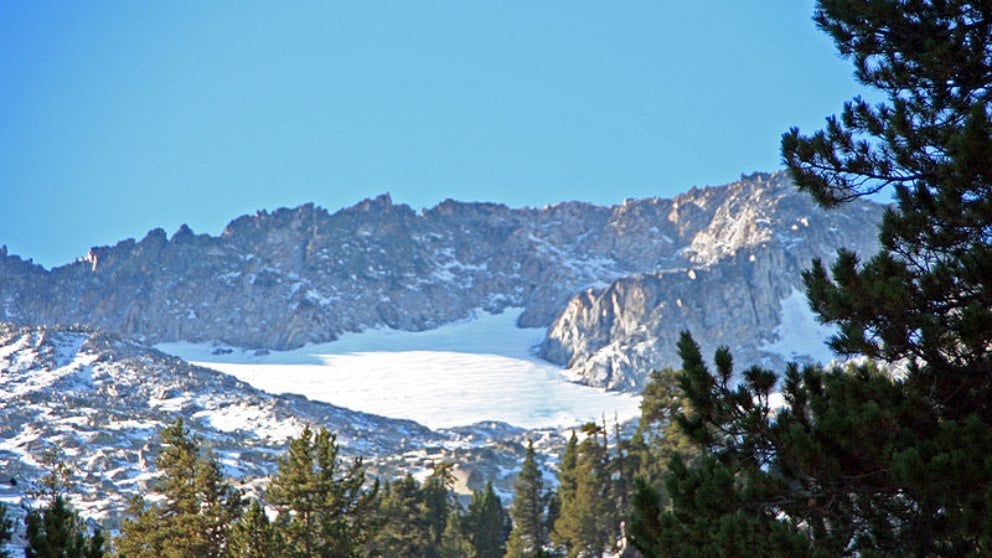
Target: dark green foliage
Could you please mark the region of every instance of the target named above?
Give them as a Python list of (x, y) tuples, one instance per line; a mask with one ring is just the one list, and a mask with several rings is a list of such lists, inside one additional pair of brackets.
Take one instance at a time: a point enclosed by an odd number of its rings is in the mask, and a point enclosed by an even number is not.
[(234, 557), (243, 558), (276, 558), (283, 555), (282, 540), (278, 527), (270, 522), (261, 503), (254, 499), (231, 532), (229, 544), (229, 554)]
[(506, 558), (532, 558), (544, 555), (544, 549), (549, 543), (547, 530), (546, 513), (548, 497), (544, 490), (541, 472), (535, 460), (535, 455), (532, 442), (528, 440), (528, 449), (520, 471), (514, 484), (514, 498), (510, 510), (510, 515), (513, 525), (507, 545)]
[(5, 549), (6, 544), (13, 538), (13, 528), (14, 522), (12, 518), (8, 517), (7, 512), (7, 506), (0, 502), (0, 558), (7, 558), (8, 554)]
[(644, 478), (638, 477), (635, 481), (631, 504), (631, 526), (628, 535), (635, 546), (648, 558), (660, 557), (665, 555), (662, 548), (662, 538), (666, 533), (662, 531), (662, 523), (663, 501), (659, 490)]
[(104, 553), (104, 540), (99, 528), (91, 536), (76, 512), (71, 509), (64, 497), (60, 494), (44, 509), (30, 511), (25, 519), (27, 545), (24, 552), (25, 558), (101, 558)]
[(505, 545), (510, 529), (510, 519), (499, 498), (495, 493), (491, 482), (488, 482), (484, 490), (474, 492), (469, 507), (466, 523), (468, 527), (469, 540), (475, 552), (476, 558), (503, 558), (506, 550)]
[(443, 534), (447, 526), (450, 512), (453, 508), (453, 497), (448, 487), (455, 481), (451, 471), (451, 465), (447, 463), (439, 463), (434, 466), (434, 473), (427, 478), (422, 488), (423, 499), (424, 519), (429, 533), (430, 549), (427, 556), (434, 557), (438, 555), (437, 549), (440, 545)]
[(829, 120), (827, 129), (806, 137), (794, 129), (783, 137), (783, 155), (798, 186), (828, 205), (892, 185), (895, 189), (897, 205), (885, 214), (880, 233), (884, 251), (862, 266), (853, 254), (844, 253), (829, 275), (821, 264), (806, 274), (811, 304), (824, 319), (842, 326), (832, 345), (842, 353), (862, 354), (891, 363), (905, 358), (925, 364), (908, 381), (939, 390), (931, 395), (963, 416), (973, 411), (972, 401), (990, 393), (989, 355), (992, 344), (992, 295), (986, 285), (992, 274), (992, 127), (989, 104), (992, 94), (988, 84), (992, 78), (990, 7), (986, 2), (875, 0), (861, 3), (822, 1), (815, 15), (818, 25), (832, 36), (841, 52), (854, 60), (858, 79), (881, 92), (886, 101), (874, 106), (857, 99), (845, 105), (842, 117)]
[(671, 458), (677, 454), (688, 459), (698, 455), (698, 447), (694, 445), (676, 420), (677, 416), (688, 411), (688, 402), (680, 386), (677, 372), (669, 368), (659, 371), (652, 371), (642, 394), (641, 413), (637, 431), (629, 445), (629, 454), (637, 461), (630, 464), (623, 478), (630, 478), (637, 476), (649, 483), (657, 490), (662, 490), (662, 476)]
[(412, 476), (407, 476), (385, 485), (377, 511), (378, 525), (372, 544), (376, 556), (407, 556), (413, 558), (421, 558), (433, 555), (433, 538), (422, 488)]
[(225, 555), (231, 527), (240, 514), (241, 497), (223, 476), (217, 460), (203, 448), (202, 438), (192, 434), (180, 418), (161, 432), (162, 449), (155, 463), (162, 476), (154, 491), (163, 497), (162, 503), (148, 505), (142, 497), (134, 498), (115, 544), (118, 553), (129, 558), (148, 557), (216, 557)]
[(992, 304), (987, 284), (992, 275), (992, 119), (989, 106), (992, 78), (992, 8), (988, 2), (892, 0), (820, 0), (814, 18), (854, 63), (859, 81), (878, 90), (885, 100), (874, 105), (856, 98), (820, 132), (805, 137), (794, 129), (783, 137), (783, 156), (797, 184), (827, 206), (893, 186), (897, 204), (886, 212), (880, 229), (881, 253), (862, 264), (855, 254), (842, 251), (830, 271), (819, 261), (804, 275), (811, 306), (823, 319), (840, 327), (830, 346), (842, 354), (864, 354), (887, 364), (900, 363), (905, 371), (895, 377), (868, 364), (845, 369), (789, 368), (781, 388), (788, 407), (769, 414), (768, 395), (776, 380), (772, 372), (753, 367), (735, 379), (728, 352), (717, 352), (715, 373), (710, 374), (688, 335), (680, 345), (685, 370), (681, 384), (693, 406), (681, 426), (705, 452), (697, 467), (673, 463), (667, 483), (673, 507), (665, 512), (643, 485), (637, 497), (636, 543), (649, 555), (983, 556), (992, 554)]
[[(638, 495), (633, 533), (637, 545), (648, 555), (675, 556), (727, 547), (760, 555), (809, 555), (840, 556), (862, 550), (893, 556), (910, 555), (928, 545), (940, 555), (968, 555), (969, 543), (954, 541), (941, 549), (934, 540), (942, 528), (961, 522), (956, 507), (926, 513), (928, 501), (948, 503), (950, 494), (965, 495), (980, 513), (987, 509), (988, 491), (972, 492), (967, 488), (989, 463), (987, 456), (992, 447), (992, 435), (986, 426), (973, 423), (963, 430), (948, 422), (942, 429), (924, 412), (927, 402), (914, 399), (903, 385), (870, 365), (827, 371), (811, 367), (801, 371), (794, 367), (787, 370), (782, 392), (789, 406), (773, 415), (768, 406), (772, 372), (754, 368), (744, 372), (742, 381), (735, 386), (728, 354), (718, 353), (718, 372), (711, 375), (699, 357), (698, 347), (685, 334), (679, 347), (685, 362), (684, 384), (697, 412), (682, 419), (687, 432), (706, 450), (698, 467), (689, 468), (676, 458), (671, 465), (667, 485), (673, 511), (662, 511), (643, 485)], [(933, 452), (933, 436), (947, 439), (942, 450), (951, 460), (920, 463), (921, 447)], [(745, 533), (757, 534), (755, 539), (741, 537)]]
[(582, 428), (586, 435), (584, 440), (576, 445), (574, 435), (567, 446), (560, 472), (559, 508), (553, 531), (553, 540), (564, 548), (570, 557), (587, 556), (598, 556), (611, 547), (618, 537), (622, 511), (620, 507), (613, 473), (618, 465), (611, 459), (605, 430), (590, 422)]
[(551, 539), (558, 546), (567, 549), (572, 545), (573, 533), (573, 527), (579, 479), (578, 461), (579, 457), (579, 444), (577, 434), (573, 430), (566, 446), (559, 467), (558, 475), (559, 487), (554, 497), (555, 501), (553, 509), (554, 520), (552, 524)]
[[(70, 466), (62, 449), (56, 445), (46, 450), (41, 461), (47, 470), (40, 480), (38, 488), (29, 490), (29, 494), (48, 502), (47, 506), (29, 511), (25, 519), (26, 546), (24, 550), (25, 558), (98, 558), (104, 555), (104, 539), (100, 529), (95, 529), (91, 535), (84, 523), (68, 502), (68, 492), (72, 487)], [(4, 542), (3, 531), (10, 533), (12, 525), (9, 519), (5, 522), (0, 513), (0, 544)]]
[(475, 558), (476, 554), (475, 550), (468, 538), (466, 521), (462, 516), (460, 509), (456, 508), (449, 513), (437, 552), (439, 558)]
[(403, 556), (433, 558), (468, 555), (465, 549), (469, 547), (465, 520), (461, 517), (460, 509), (449, 489), (454, 480), (450, 463), (437, 463), (431, 476), (421, 485), (410, 475), (390, 483), (385, 483), (376, 513), (376, 531), (370, 546), (372, 554), (379, 556)]
[(315, 433), (307, 426), (299, 437), (290, 441), (288, 452), (278, 461), (278, 473), (272, 478), (266, 498), (280, 513), (280, 530), (285, 541), (284, 556), (318, 557), (344, 557), (361, 555), (372, 533), (378, 488), (377, 482), (366, 487), (364, 465), (359, 458), (346, 466), (339, 457), (339, 452), (335, 437), (324, 428)]

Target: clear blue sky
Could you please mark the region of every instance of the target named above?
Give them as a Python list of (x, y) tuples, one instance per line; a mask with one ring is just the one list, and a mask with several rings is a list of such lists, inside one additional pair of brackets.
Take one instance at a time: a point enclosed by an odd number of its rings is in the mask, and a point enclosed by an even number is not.
[(629, 197), (671, 196), (690, 187), (727, 183), (746, 173), (780, 169), (779, 137), (791, 124), (812, 131), (860, 89), (827, 37), (811, 23), (813, 0), (569, 2), (97, 2), (10, 0), (0, 3), (0, 245), (50, 267), (84, 255), (90, 246), (111, 244), (161, 226), (170, 234), (185, 222), (197, 232), (216, 234), (236, 215), (312, 202), (333, 211), (384, 192), (418, 210), (448, 198), (533, 206), (575, 199), (610, 205)]

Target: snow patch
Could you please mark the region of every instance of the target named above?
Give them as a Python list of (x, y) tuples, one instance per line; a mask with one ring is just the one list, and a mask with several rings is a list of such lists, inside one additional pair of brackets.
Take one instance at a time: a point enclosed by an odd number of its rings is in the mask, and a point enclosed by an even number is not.
[(761, 350), (779, 354), (790, 360), (809, 358), (822, 363), (828, 363), (836, 358), (826, 343), (826, 339), (836, 333), (836, 327), (819, 323), (815, 315), (809, 308), (805, 294), (795, 288), (781, 303), (782, 311), (779, 325), (775, 328), (776, 341), (762, 345)]
[(274, 442), (283, 442), (299, 434), (304, 427), (304, 423), (295, 419), (273, 420), (272, 413), (258, 406), (241, 404), (234, 404), (229, 406), (197, 412), (192, 417), (202, 420), (218, 431), (229, 432), (245, 431), (254, 433), (254, 437)]
[(428, 331), (416, 332), (381, 329), (345, 334), (338, 341), (260, 356), (243, 349), (215, 356), (209, 344), (170, 343), (158, 345), (158, 349), (234, 376), (258, 388), (274, 393), (293, 393), (351, 409), (395, 418), (410, 419), (432, 428), (463, 426), (485, 421), (498, 421), (526, 428), (564, 427), (616, 414), (621, 421), (639, 416), (639, 396), (608, 391), (569, 382), (562, 369), (534, 357), (533, 348), (543, 339), (544, 329), (515, 327), (521, 308), (495, 315), (481, 313), (473, 318)]

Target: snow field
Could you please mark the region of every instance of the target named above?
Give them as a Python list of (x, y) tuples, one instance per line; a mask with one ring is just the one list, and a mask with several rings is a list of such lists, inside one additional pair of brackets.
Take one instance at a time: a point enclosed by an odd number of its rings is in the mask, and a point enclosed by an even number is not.
[(212, 354), (216, 347), (208, 344), (171, 343), (158, 345), (158, 349), (234, 376), (258, 388), (273, 393), (293, 393), (354, 410), (390, 417), (413, 420), (434, 429), (468, 425), (483, 421), (500, 421), (524, 428), (566, 427), (601, 418), (625, 420), (639, 416), (639, 396), (608, 391), (568, 382), (563, 369), (535, 358), (531, 350), (543, 338), (544, 330), (516, 328), (516, 320), (522, 310), (514, 309), (495, 316), (481, 312), (473, 318), (424, 332), (408, 332), (379, 328), (358, 334), (344, 334), (338, 341), (256, 356), (254, 351), (237, 349), (227, 354)]
[(834, 326), (819, 323), (816, 316), (810, 308), (805, 293), (795, 288), (781, 303), (781, 322), (774, 332), (778, 337), (776, 341), (762, 346), (762, 350), (780, 354), (787, 359), (807, 356), (820, 363), (829, 363), (837, 358), (826, 344), (826, 340), (837, 332)]

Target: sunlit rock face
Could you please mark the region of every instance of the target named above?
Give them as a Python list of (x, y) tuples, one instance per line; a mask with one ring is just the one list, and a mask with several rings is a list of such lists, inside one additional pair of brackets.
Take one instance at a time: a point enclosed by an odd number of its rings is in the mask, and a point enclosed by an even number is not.
[[(815, 323), (799, 293), (803, 290), (801, 273), (816, 257), (831, 263), (838, 247), (847, 247), (867, 257), (879, 250), (875, 235), (883, 207), (867, 201), (854, 202), (837, 210), (820, 209), (807, 196), (796, 191), (784, 174), (752, 176), (727, 186), (690, 191), (670, 202), (666, 223), (678, 231), (676, 256), (653, 270), (620, 278), (605, 287), (576, 294), (552, 323), (540, 353), (545, 359), (568, 366), (574, 377), (586, 383), (622, 389), (640, 388), (650, 370), (679, 364), (675, 345), (681, 331), (690, 331), (709, 359), (718, 346), (728, 346), (739, 365), (762, 364), (780, 368), (786, 361), (830, 358), (822, 346), (827, 330)], [(786, 336), (796, 347), (781, 346)]]
[(511, 306), (524, 308), (519, 324), (550, 328), (540, 355), (553, 362), (569, 366), (579, 381), (623, 389), (637, 388), (649, 369), (674, 364), (674, 342), (680, 329), (690, 329), (706, 350), (722, 343), (733, 347), (740, 362), (782, 359), (760, 349), (775, 341), (785, 299), (801, 285), (800, 272), (815, 256), (830, 260), (838, 246), (872, 254), (882, 206), (861, 201), (827, 212), (794, 189), (784, 174), (754, 174), (730, 185), (692, 190), (673, 199), (630, 200), (610, 208), (572, 201), (542, 208), (511, 209), (504, 205), (447, 201), (419, 213), (383, 195), (332, 214), (312, 204), (238, 217), (218, 237), (194, 233), (184, 226), (170, 236), (158, 228), (143, 238), (92, 249), (86, 257), (50, 271), (0, 251), (0, 320), (24, 324), (83, 324), (153, 342), (210, 341), (261, 349), (286, 349), (334, 339), (342, 333), (380, 326), (422, 331), (466, 317), (479, 308), (495, 312)]

